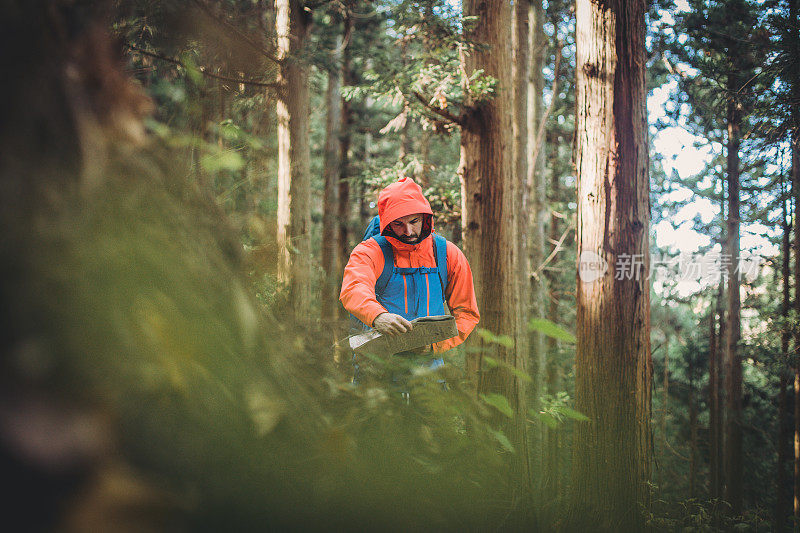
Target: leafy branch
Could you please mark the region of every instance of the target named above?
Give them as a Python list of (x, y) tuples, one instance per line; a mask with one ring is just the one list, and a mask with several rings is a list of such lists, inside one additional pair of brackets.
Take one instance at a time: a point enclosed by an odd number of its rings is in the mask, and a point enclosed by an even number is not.
[(170, 63), (185, 69), (189, 72), (197, 72), (206, 77), (233, 83), (266, 88), (277, 89), (280, 85), (276, 82), (267, 82), (259, 80), (213, 73), (203, 66), (199, 66), (188, 64), (184, 61), (155, 52), (148, 51), (127, 42), (124, 46), (129, 50), (151, 58)]

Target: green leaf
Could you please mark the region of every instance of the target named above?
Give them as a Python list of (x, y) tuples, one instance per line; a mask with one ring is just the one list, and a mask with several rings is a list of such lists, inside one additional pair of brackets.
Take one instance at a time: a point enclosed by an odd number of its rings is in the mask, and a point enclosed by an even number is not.
[(534, 412), (532, 409), (529, 413), (535, 416), (551, 429), (557, 429), (560, 424), (559, 420), (550, 414), (545, 412)]
[(219, 132), (221, 137), (226, 140), (232, 142), (240, 140), (243, 135), (243, 131), (229, 119), (222, 121), (219, 125)]
[(481, 399), (488, 404), (496, 409), (509, 418), (513, 418), (513, 411), (506, 397), (500, 394), (494, 393), (490, 393), (488, 394), (480, 394)]
[(500, 364), (497, 360), (493, 358), (488, 356), (484, 356), (482, 359), (485, 364), (486, 364), (487, 368), (494, 368), (500, 365)]
[(506, 368), (513, 374), (520, 379), (528, 383), (532, 382), (531, 376), (525, 372), (508, 364), (505, 364)]
[(538, 331), (543, 334), (550, 337), (574, 344), (577, 342), (575, 336), (556, 324), (546, 319), (533, 318), (529, 322), (529, 330), (534, 331)]
[(515, 450), (509, 439), (507, 437), (503, 432), (490, 429), (489, 430), (492, 434), (498, 441), (505, 450), (511, 453), (515, 453)]
[(244, 160), (238, 152), (228, 150), (213, 154), (207, 154), (201, 157), (200, 164), (205, 171), (212, 173), (223, 170), (236, 171), (240, 170), (244, 164)]
[(477, 332), (485, 342), (491, 343), (498, 344), (507, 348), (514, 348), (514, 339), (507, 335), (496, 335), (490, 331), (482, 328), (478, 328)]
[(574, 420), (586, 422), (590, 421), (590, 418), (578, 411), (565, 406), (559, 406), (555, 408), (558, 413), (566, 417)]
[(499, 361), (497, 359), (487, 356), (483, 356), (482, 360), (485, 365), (487, 369), (495, 368), (499, 366), (506, 369), (513, 374), (522, 380), (526, 382), (531, 382), (532, 378), (528, 374), (521, 370), (514, 367), (507, 362)]
[(182, 54), (181, 58), (183, 65), (187, 75), (192, 82), (196, 85), (202, 85), (202, 73), (189, 53), (186, 53)]

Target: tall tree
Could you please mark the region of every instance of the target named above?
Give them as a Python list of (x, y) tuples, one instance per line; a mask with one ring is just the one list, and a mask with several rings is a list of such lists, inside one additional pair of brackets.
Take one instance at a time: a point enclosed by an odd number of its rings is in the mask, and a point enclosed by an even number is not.
[[(576, 407), (593, 421), (576, 427), (571, 500), (582, 516), (592, 516), (592, 527), (606, 530), (638, 530), (644, 526), (641, 510), (648, 496), (652, 367), (650, 344), (648, 231), (650, 224), (647, 132), (645, 108), (645, 1), (577, 1), (577, 98), (578, 250), (581, 255), (577, 294)], [(609, 266), (607, 272), (597, 268), (599, 263)]]
[[(474, 24), (465, 27), (465, 36), (469, 42), (482, 45), (463, 54), (465, 109), (460, 119), (461, 133), (459, 173), (462, 189), (462, 224), (466, 254), (472, 267), (477, 298), (481, 311), (482, 327), (498, 335), (507, 335), (514, 341), (511, 347), (479, 339), (480, 355), (472, 362), (472, 369), (477, 375), (478, 394), (500, 393), (508, 399), (515, 413), (510, 429), (524, 464), (517, 472), (524, 477), (528, 476), (525, 396), (524, 383), (516, 373), (509, 371), (507, 367), (524, 372), (527, 340), (525, 313), (528, 292), (520, 285), (519, 272), (521, 266), (519, 229), (521, 217), (518, 201), (520, 190), (519, 181), (515, 180), (510, 154), (513, 144), (512, 129), (513, 101), (510, 75), (512, 58), (507, 45), (512, 16), (510, 3), (499, 0), (466, 0), (463, 4), (464, 17), (477, 17)], [(471, 90), (469, 74), (480, 71), (495, 79), (494, 98), (479, 101)], [(502, 364), (492, 367), (482, 365), (483, 355), (489, 355)]]
[[(350, 221), (351, 217), (349, 169), (353, 117), (350, 104), (346, 99), (342, 98), (341, 103), (341, 125), (339, 150), (340, 154), (340, 172), (338, 182), (338, 253), (340, 265), (345, 265), (351, 252), (350, 239)], [(351, 43), (354, 23), (352, 11), (355, 1), (351, 0), (345, 3), (342, 61), (342, 82), (345, 86), (352, 84), (352, 50)], [(339, 305), (340, 315), (343, 319), (347, 315), (343, 307)]]
[(289, 308), (299, 320), (308, 320), (310, 311), (310, 273), (311, 257), (310, 234), (311, 227), (310, 206), (310, 193), (309, 102), (308, 71), (302, 62), (302, 55), (308, 37), (311, 19), (301, 0), (276, 0), (276, 29), (280, 69), (278, 79), (279, 86), (277, 102), (278, 133), (278, 191), (277, 236), (280, 253), (277, 277), (288, 286)]
[(788, 423), (788, 392), (790, 360), (789, 354), (790, 332), (788, 322), (791, 305), (790, 286), (791, 266), (791, 221), (788, 206), (789, 196), (785, 190), (783, 175), (781, 179), (782, 217), (781, 277), (782, 288), (781, 316), (783, 320), (781, 335), (781, 351), (779, 369), (778, 412), (778, 437), (777, 450), (778, 454), (777, 465), (774, 527), (775, 531), (786, 531), (788, 527), (788, 521), (791, 514), (791, 494), (787, 489), (789, 485), (790, 443), (790, 429)]
[(726, 490), (725, 498), (731, 504), (733, 515), (740, 514), (742, 506), (742, 364), (738, 346), (741, 338), (741, 307), (740, 288), (741, 284), (739, 264), (740, 254), (740, 167), (739, 152), (741, 137), (741, 121), (740, 102), (733, 96), (738, 92), (741, 82), (737, 74), (731, 70), (728, 77), (728, 91), (731, 96), (727, 106), (726, 123), (727, 121), (726, 168), (728, 184), (727, 252), (729, 261), (728, 266), (728, 307), (725, 343), (725, 405), (726, 409), (725, 428), (725, 449), (724, 454)]
[[(563, 432), (558, 428), (548, 427), (545, 431), (544, 457), (542, 489), (542, 494), (560, 494), (564, 475), (562, 466), (563, 444)], [(553, 337), (547, 337), (547, 367), (546, 392), (554, 397), (559, 392), (564, 390), (562, 365), (559, 359), (559, 341)], [(559, 314), (556, 274), (551, 270), (547, 270), (541, 273), (547, 276), (548, 301), (547, 312), (547, 318), (554, 323), (559, 323), (562, 318)], [(553, 149), (550, 153), (551, 167), (551, 180), (550, 191), (553, 198), (558, 198), (560, 191), (560, 176), (553, 161), (557, 158), (557, 151)], [(549, 241), (558, 244), (560, 228), (558, 214), (554, 208), (551, 212), (549, 228)]]
[[(791, 175), (795, 209), (794, 232), (794, 275), (795, 287), (794, 308), (796, 312), (800, 314), (800, 291), (796, 288), (800, 287), (800, 232), (797, 215), (800, 204), (800, 82), (796, 78), (793, 92), (794, 100), (792, 111), (793, 126), (791, 130)], [(800, 331), (796, 331), (794, 338), (795, 359), (794, 364), (794, 490), (793, 508), (795, 520), (800, 520), (800, 363), (797, 359), (797, 353), (800, 346)], [(792, 1), (792, 11), (796, 22), (798, 13), (797, 1)], [(796, 44), (796, 48), (800, 49), (800, 44)]]
[(709, 476), (710, 497), (715, 498), (722, 498), (722, 458), (723, 438), (722, 434), (721, 383), (723, 374), (720, 369), (721, 355), (723, 351), (721, 347), (721, 340), (725, 338), (724, 284), (720, 280), (718, 290), (710, 315), (711, 326), (709, 350)]
[[(793, 512), (796, 520), (800, 520), (800, 363), (797, 359), (797, 352), (800, 345), (800, 333), (796, 332), (794, 338), (795, 355), (793, 388), (794, 396), (794, 437), (793, 442), (794, 458), (793, 473), (794, 483)], [(800, 293), (797, 289), (800, 285), (800, 233), (798, 229), (797, 210), (800, 205), (800, 128), (796, 127), (792, 133), (792, 185), (795, 205), (794, 238), (795, 269), (794, 274), (795, 288), (794, 309), (800, 313)], [(796, 118), (800, 118), (799, 113)]]
[(324, 159), (323, 164), (324, 186), (323, 201), (322, 252), (321, 258), (324, 275), (322, 284), (321, 313), (323, 321), (334, 320), (337, 316), (339, 259), (338, 248), (338, 234), (336, 221), (338, 212), (338, 183), (341, 171), (340, 166), (341, 157), (340, 143), (342, 99), (341, 95), (342, 73), (342, 56), (343, 44), (341, 32), (334, 40), (334, 49), (331, 55), (331, 63), (328, 73), (328, 83), (326, 91), (326, 102), (327, 110)]
[[(791, 163), (790, 170), (790, 180), (794, 209), (794, 241), (793, 245), (794, 261), (794, 270), (793, 275), (795, 290), (793, 306), (796, 313), (800, 313), (800, 242), (800, 228), (797, 215), (800, 204), (800, 69), (797, 64), (800, 57), (800, 0), (788, 0), (781, 4), (783, 16), (778, 17), (777, 24), (781, 37), (775, 64), (778, 68), (783, 89), (779, 97), (779, 102), (784, 110), (785, 135), (789, 138)], [(800, 331), (795, 327), (794, 341), (794, 381), (793, 385), (794, 399), (794, 425), (793, 512), (796, 523), (800, 518), (800, 361), (797, 354), (800, 349)]]
[[(516, 132), (518, 140), (519, 151), (515, 153), (517, 178), (521, 182), (523, 223), (527, 229), (521, 237), (521, 244), (525, 245), (521, 275), (521, 284), (530, 286), (530, 316), (542, 319), (545, 315), (545, 277), (540, 273), (535, 273), (544, 260), (546, 203), (545, 196), (544, 158), (543, 141), (538, 134), (545, 121), (542, 115), (542, 104), (544, 83), (543, 68), (547, 42), (543, 29), (544, 11), (540, 0), (530, 0), (516, 3), (514, 8), (518, 55), (514, 64), (524, 61), (526, 67), (518, 66), (516, 71), (515, 88), (516, 121), (521, 123)], [(529, 373), (532, 379), (529, 395), (532, 408), (536, 409), (544, 389), (546, 362), (546, 352), (544, 335), (537, 331), (531, 331), (530, 340)], [(533, 449), (541, 449), (543, 426), (533, 434), (531, 445)], [(536, 465), (537, 479), (541, 479), (545, 465)], [(545, 454), (536, 454), (543, 458)]]
[[(723, 450), (724, 438), (723, 434), (724, 414), (722, 407), (724, 373), (722, 369), (722, 365), (724, 350), (723, 344), (726, 333), (726, 324), (724, 276), (721, 272), (712, 315), (711, 333), (709, 349), (709, 472), (710, 497), (722, 499), (723, 495), (724, 478), (723, 473)], [(726, 186), (722, 179), (720, 197), (720, 220), (725, 220), (726, 206)], [(720, 250), (726, 250), (727, 231), (722, 231), (720, 235)], [(717, 320), (720, 325), (717, 330)]]
[(740, 152), (743, 134), (750, 131), (753, 102), (765, 82), (762, 69), (765, 59), (764, 36), (759, 23), (760, 7), (750, 0), (733, 0), (722, 2), (714, 0), (694, 0), (689, 3), (691, 10), (678, 17), (678, 25), (685, 33), (685, 39), (676, 45), (677, 55), (696, 70), (681, 77), (680, 83), (693, 112), (688, 121), (697, 127), (699, 134), (723, 139), (725, 150), (725, 173), (727, 185), (727, 247), (723, 249), (727, 276), (727, 312), (724, 337), (720, 334), (721, 366), (724, 371), (724, 444), (723, 449), (724, 497), (731, 505), (731, 514), (738, 515), (742, 509), (742, 386), (741, 325), (740, 273), (739, 269), (742, 166)]

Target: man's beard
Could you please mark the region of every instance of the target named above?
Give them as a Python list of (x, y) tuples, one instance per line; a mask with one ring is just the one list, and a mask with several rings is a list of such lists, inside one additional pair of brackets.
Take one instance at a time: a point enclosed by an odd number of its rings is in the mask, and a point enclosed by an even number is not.
[(408, 235), (406, 236), (397, 236), (396, 238), (402, 242), (408, 244), (418, 244), (420, 241), (420, 236), (418, 235)]

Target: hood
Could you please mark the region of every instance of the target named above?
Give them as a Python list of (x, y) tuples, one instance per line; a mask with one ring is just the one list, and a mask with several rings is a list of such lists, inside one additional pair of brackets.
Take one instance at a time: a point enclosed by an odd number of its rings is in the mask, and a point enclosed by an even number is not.
[(433, 213), (429, 203), (422, 193), (422, 189), (412, 178), (405, 177), (389, 185), (380, 192), (378, 200), (378, 211), (380, 222), (380, 231), (382, 235), (385, 228), (393, 221), (401, 217), (418, 213), (426, 214), (432, 217)]

